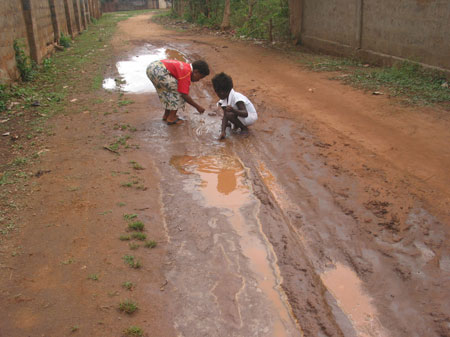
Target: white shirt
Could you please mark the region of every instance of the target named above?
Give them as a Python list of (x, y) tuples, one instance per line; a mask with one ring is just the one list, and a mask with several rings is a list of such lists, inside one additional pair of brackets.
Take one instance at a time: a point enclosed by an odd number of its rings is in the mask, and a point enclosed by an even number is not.
[(258, 118), (256, 110), (254, 106), (248, 98), (242, 94), (234, 91), (232, 88), (229, 94), (228, 98), (219, 100), (218, 102), (218, 106), (226, 106), (230, 105), (234, 109), (238, 110), (237, 102), (243, 102), (245, 106), (248, 113), (248, 117), (238, 117), (241, 122), (246, 126), (252, 125)]

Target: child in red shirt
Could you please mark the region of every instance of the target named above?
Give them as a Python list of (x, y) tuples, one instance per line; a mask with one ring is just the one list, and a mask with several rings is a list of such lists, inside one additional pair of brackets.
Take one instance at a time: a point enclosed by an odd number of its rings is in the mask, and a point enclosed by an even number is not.
[(179, 124), (182, 120), (177, 117), (177, 111), (181, 108), (183, 109), (186, 102), (196, 108), (199, 113), (203, 113), (205, 109), (193, 100), (189, 93), (191, 82), (195, 82), (200, 80), (209, 74), (209, 65), (204, 61), (200, 60), (196, 61), (191, 64), (175, 60), (159, 60), (151, 63), (147, 68), (147, 75), (155, 87), (161, 102), (165, 109), (163, 119), (169, 125)]

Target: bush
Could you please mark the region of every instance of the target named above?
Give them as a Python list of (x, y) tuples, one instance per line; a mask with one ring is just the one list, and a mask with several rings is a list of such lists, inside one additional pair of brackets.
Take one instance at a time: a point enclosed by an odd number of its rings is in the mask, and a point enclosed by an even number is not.
[(34, 68), (34, 64), (28, 55), (25, 54), (23, 41), (19, 40), (14, 40), (13, 47), (15, 52), (16, 64), (21, 76), (22, 81), (31, 81), (33, 78), (35, 73)]
[(70, 36), (67, 36), (62, 33), (60, 39), (60, 45), (61, 45), (66, 48), (68, 48), (72, 45), (71, 44), (72, 41)]
[(6, 110), (7, 103), (9, 99), (9, 96), (7, 92), (7, 87), (4, 85), (0, 84), (0, 112), (2, 112)]

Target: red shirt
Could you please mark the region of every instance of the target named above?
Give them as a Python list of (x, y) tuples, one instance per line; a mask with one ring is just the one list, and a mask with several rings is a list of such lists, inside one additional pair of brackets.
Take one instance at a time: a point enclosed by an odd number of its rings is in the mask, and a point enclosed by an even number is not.
[(176, 60), (161, 60), (161, 61), (170, 73), (173, 76), (177, 79), (178, 83), (178, 92), (185, 94), (189, 94), (189, 89), (191, 82), (191, 75), (192, 69), (190, 64)]

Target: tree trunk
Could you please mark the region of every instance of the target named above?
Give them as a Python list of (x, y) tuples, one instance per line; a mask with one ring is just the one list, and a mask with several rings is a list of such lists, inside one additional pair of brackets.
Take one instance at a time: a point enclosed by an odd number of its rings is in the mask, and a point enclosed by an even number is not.
[(258, 0), (249, 0), (248, 6), (249, 6), (247, 18), (247, 20), (250, 20), (252, 17), (253, 13), (253, 9), (257, 1)]
[(230, 0), (225, 0), (225, 6), (224, 10), (223, 19), (221, 26), (222, 31), (223, 30), (226, 30), (230, 28)]

